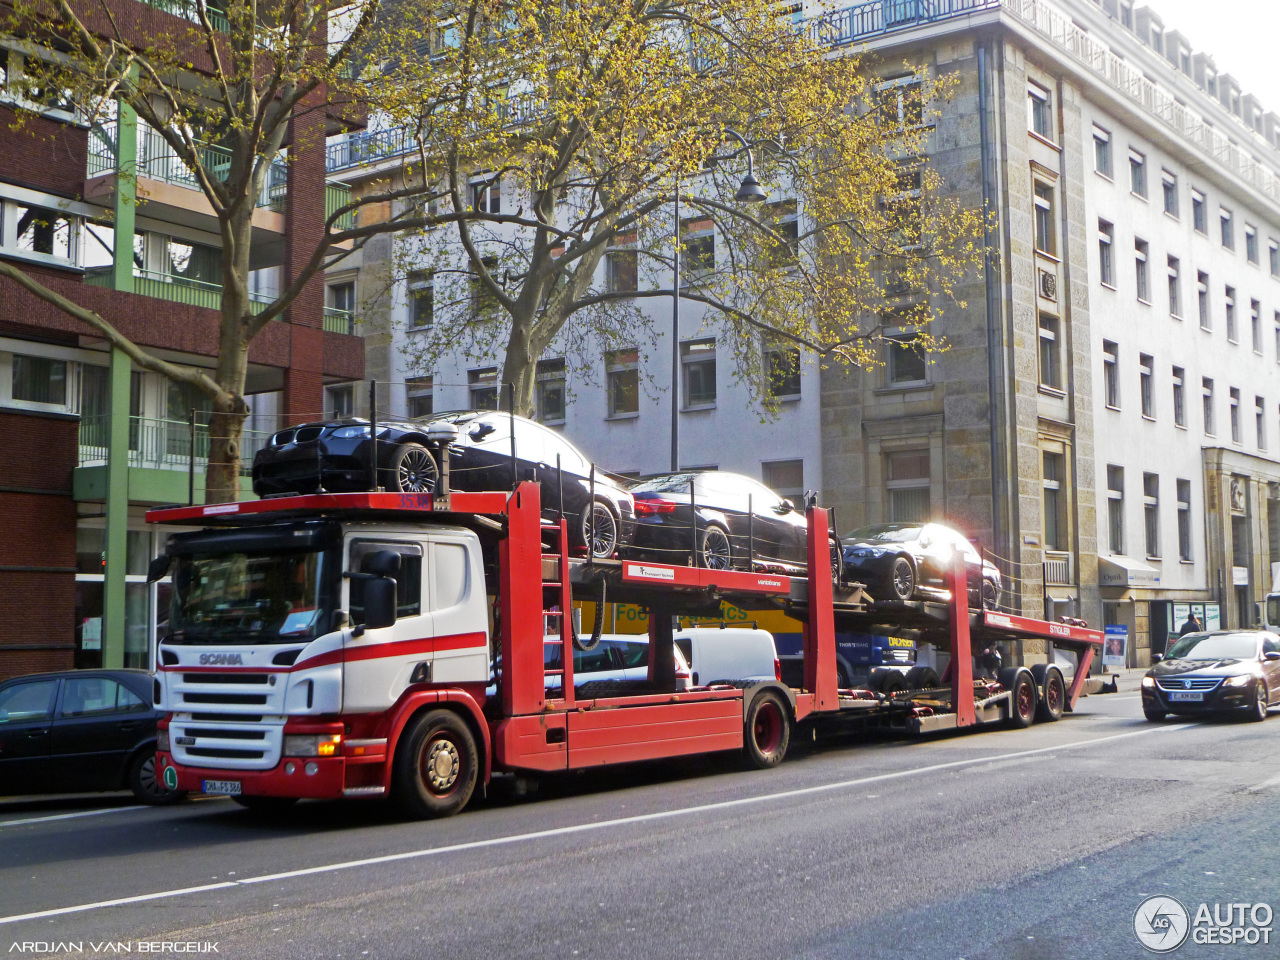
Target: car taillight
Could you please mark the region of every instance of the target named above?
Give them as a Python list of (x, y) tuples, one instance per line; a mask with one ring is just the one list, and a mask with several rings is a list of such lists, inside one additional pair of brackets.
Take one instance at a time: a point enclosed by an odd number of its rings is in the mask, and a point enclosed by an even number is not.
[(635, 504), (635, 516), (651, 516), (673, 513), (678, 504), (674, 502), (660, 499), (636, 499)]
[(775, 679), (780, 682), (782, 679), (782, 675), (780, 659), (775, 657), (774, 662)]

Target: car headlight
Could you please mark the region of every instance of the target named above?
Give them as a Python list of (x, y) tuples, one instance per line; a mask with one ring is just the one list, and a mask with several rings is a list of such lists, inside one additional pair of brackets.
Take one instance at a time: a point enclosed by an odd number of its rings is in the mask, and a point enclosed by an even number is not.
[(156, 748), (158, 752), (170, 752), (170, 741), (169, 732), (167, 729), (157, 730), (157, 746)]
[(1249, 685), (1254, 679), (1252, 675), (1248, 674), (1239, 675), (1227, 678), (1224, 682), (1224, 686), (1241, 687)]
[(368, 425), (353, 425), (334, 429), (330, 435), (334, 438), (339, 439), (347, 439), (366, 436), (370, 434), (370, 429)]
[(335, 756), (342, 739), (342, 734), (323, 734), (317, 735), (309, 734), (307, 735), (286, 735), (284, 739), (283, 755), (293, 757), (330, 757)]
[(1154, 678), (1150, 676), (1144, 676), (1141, 681), (1141, 687), (1144, 689), (1153, 689), (1156, 685)]

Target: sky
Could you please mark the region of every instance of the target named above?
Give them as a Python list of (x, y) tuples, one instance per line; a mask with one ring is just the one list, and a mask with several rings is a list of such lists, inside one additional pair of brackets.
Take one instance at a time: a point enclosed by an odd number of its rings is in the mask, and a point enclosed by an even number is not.
[[(1280, 35), (1280, 5), (1273, 0), (1147, 0), (1146, 4), (1162, 19), (1166, 31), (1176, 30), (1188, 38), (1194, 51), (1211, 54), (1220, 74), (1227, 73), (1238, 79), (1244, 93), (1254, 93), (1266, 109), (1280, 114), (1280, 67), (1277, 63), (1277, 39)], [(1143, 0), (1138, 0), (1136, 7), (1144, 5)]]

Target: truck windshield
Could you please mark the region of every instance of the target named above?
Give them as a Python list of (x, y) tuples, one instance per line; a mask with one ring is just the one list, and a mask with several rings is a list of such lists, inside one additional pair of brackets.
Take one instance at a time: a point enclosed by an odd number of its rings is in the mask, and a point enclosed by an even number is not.
[(174, 594), (169, 639), (178, 643), (211, 640), (222, 642), (287, 642), (314, 638), (328, 619), (324, 601), (325, 554), (319, 550), (294, 552), (198, 554), (179, 556), (174, 574)]

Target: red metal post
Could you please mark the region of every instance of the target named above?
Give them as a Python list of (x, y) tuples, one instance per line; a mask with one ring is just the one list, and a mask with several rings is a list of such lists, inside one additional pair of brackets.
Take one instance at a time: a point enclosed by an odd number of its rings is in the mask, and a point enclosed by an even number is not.
[(827, 511), (813, 506), (807, 511), (808, 531), (807, 553), (808, 569), (808, 617), (804, 632), (804, 686), (815, 695), (813, 709), (818, 711), (838, 709), (838, 693), (835, 639)]
[(1088, 678), (1089, 672), (1097, 647), (1091, 644), (1083, 648), (1079, 655), (1075, 673), (1067, 695), (1065, 708), (1067, 712), (1073, 712), (1080, 694)]
[(574, 651), (572, 637), (572, 590), (568, 551), (568, 534), (567, 521), (562, 517), (559, 523), (558, 566), (560, 580), (559, 603), (561, 611), (560, 626), (563, 697), (567, 707), (572, 707), (575, 702), (575, 692), (573, 670), (573, 657)]
[(953, 707), (955, 711), (957, 727), (966, 727), (976, 724), (976, 714), (974, 702), (973, 667), (970, 632), (966, 567), (963, 554), (956, 550), (953, 555), (952, 568), (950, 576), (951, 586), (950, 616), (951, 632), (951, 655), (949, 672), (951, 681)]
[(502, 702), (504, 714), (508, 717), (542, 712), (545, 702), (545, 671), (543, 645), (543, 595), (539, 490), (537, 484), (527, 481), (519, 484), (508, 499), (508, 535), (500, 543), (500, 623), (503, 664)]

